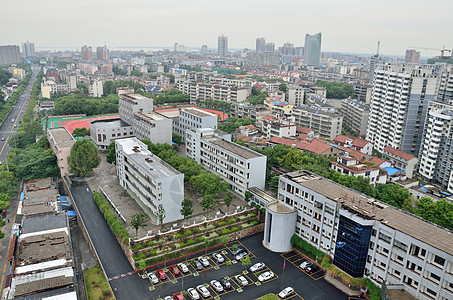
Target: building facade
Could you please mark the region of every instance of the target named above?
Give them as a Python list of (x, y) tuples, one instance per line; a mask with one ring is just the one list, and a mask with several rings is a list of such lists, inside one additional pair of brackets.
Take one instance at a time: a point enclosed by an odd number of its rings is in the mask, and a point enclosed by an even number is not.
[(361, 101), (354, 99), (344, 99), (341, 103), (340, 113), (343, 115), (343, 126), (346, 126), (359, 136), (365, 136), (366, 134), (369, 116), (370, 109), (369, 105)]
[(249, 187), (256, 187), (263, 190), (265, 185), (266, 163), (267, 157), (240, 145), (222, 138), (211, 128), (202, 128), (200, 129), (192, 129), (187, 131), (186, 150), (186, 156), (203, 165), (205, 169), (220, 176), (231, 186), (231, 190), (236, 193), (243, 196)]
[(118, 118), (114, 119), (96, 120), (90, 122), (90, 135), (91, 139), (96, 146), (100, 150), (106, 150), (112, 141), (123, 138), (129, 138), (135, 136), (134, 131), (132, 126)]
[(232, 85), (225, 85), (205, 83), (200, 82), (188, 81), (184, 81), (178, 84), (178, 89), (184, 93), (190, 96), (190, 100), (192, 104), (196, 103), (197, 99), (204, 101), (210, 99), (221, 101), (225, 101), (230, 103), (241, 102), (246, 100), (249, 94), (249, 89), (245, 87), (236, 87)]
[(115, 140), (116, 150), (116, 157), (117, 173), (121, 187), (125, 189), (151, 219), (155, 223), (157, 223), (157, 212), (161, 204), (167, 214), (164, 220), (165, 223), (177, 221), (183, 218), (180, 212), (181, 208), (181, 204), (184, 198), (184, 175), (179, 172), (149, 151), (146, 145), (136, 138), (128, 138)]
[(222, 35), (218, 37), (218, 55), (222, 57), (223, 57), (227, 56), (228, 52), (228, 38), (229, 37)]
[(405, 63), (419, 64), (420, 60), (420, 53), (413, 49), (407, 49), (405, 55)]
[(92, 97), (102, 97), (103, 95), (103, 82), (102, 80), (94, 79), (88, 87), (89, 91), (89, 95)]
[(408, 178), (412, 178), (414, 176), (417, 169), (418, 163), (419, 160), (414, 156), (406, 153), (400, 150), (389, 147), (386, 147), (382, 153), (382, 158), (392, 163), (393, 166), (405, 172)]
[(217, 122), (218, 118), (217, 115), (210, 113), (204, 111), (196, 108), (182, 108), (179, 112), (179, 116), (176, 122), (173, 123), (173, 133), (177, 134), (181, 136), (183, 142), (185, 143), (186, 139), (186, 131), (191, 129), (200, 128), (210, 128), (217, 129)]
[(332, 140), (341, 133), (343, 121), (343, 116), (331, 110), (323, 110), (318, 108), (310, 107), (306, 105), (295, 107), (293, 109), (293, 115), (296, 125), (302, 127), (308, 128), (314, 131), (319, 134), (320, 138), (326, 138)]
[(20, 62), (20, 51), (19, 46), (15, 45), (6, 45), (4, 46), (0, 46), (0, 65), (7, 65), (16, 63)]
[(27, 41), (27, 42), (22, 44), (22, 53), (23, 57), (27, 58), (30, 57), (34, 57), (35, 55), (35, 48), (34, 43), (31, 43)]
[(306, 34), (305, 37), (304, 58), (304, 63), (309, 66), (320, 66), (321, 62), (320, 60), (321, 58), (321, 33), (319, 33), (312, 35)]
[(262, 121), (262, 125), (263, 137), (266, 139), (271, 139), (271, 137), (287, 137), (296, 136), (296, 124), (290, 120), (278, 118), (269, 118), (265, 117)]

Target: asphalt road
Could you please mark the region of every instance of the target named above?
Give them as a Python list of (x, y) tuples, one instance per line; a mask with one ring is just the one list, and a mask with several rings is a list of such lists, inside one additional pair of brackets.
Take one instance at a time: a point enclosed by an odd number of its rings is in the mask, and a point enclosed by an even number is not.
[[(134, 271), (105, 220), (98, 208), (93, 200), (92, 193), (88, 186), (84, 181), (80, 181), (77, 186), (71, 187), (71, 192), (78, 209), (88, 232), (104, 269), (108, 278)], [(116, 299), (144, 299), (149, 297), (148, 282), (136, 276), (128, 276), (120, 280), (112, 281), (111, 285), (115, 295)]]
[(10, 112), (3, 122), (0, 126), (0, 161), (5, 161), (6, 157), (9, 152), (11, 148), (8, 143), (9, 140), (17, 130), (18, 125), (20, 120), (24, 114), (29, 101), (30, 94), (40, 68), (32, 66), (33, 73), (31, 78), (15, 105)]

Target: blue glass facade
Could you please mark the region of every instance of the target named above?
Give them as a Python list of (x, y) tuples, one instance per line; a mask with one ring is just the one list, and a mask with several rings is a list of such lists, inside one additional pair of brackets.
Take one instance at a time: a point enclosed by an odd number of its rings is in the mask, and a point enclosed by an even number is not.
[(340, 220), (334, 259), (334, 264), (353, 277), (363, 277), (370, 239), (372, 230), (372, 226), (364, 226), (350, 219), (340, 216)]

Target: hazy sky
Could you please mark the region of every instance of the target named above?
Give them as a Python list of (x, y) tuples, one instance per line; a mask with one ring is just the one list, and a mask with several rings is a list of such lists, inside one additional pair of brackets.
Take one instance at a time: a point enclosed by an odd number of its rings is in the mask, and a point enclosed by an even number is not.
[[(451, 22), (453, 7), (453, 0), (382, 0), (378, 1), (362, 0), (322, 0), (318, 1), (294, 0), (265, 1), (245, 0), (128, 0), (3, 0), (0, 21), (0, 45), (11, 44), (19, 44), (27, 40), (34, 42), (37, 48), (48, 47), (64, 47), (74, 50), (85, 44), (95, 47), (105, 44), (111, 48), (126, 46), (154, 47), (171, 46), (176, 42), (191, 47), (199, 47), (203, 44), (207, 44), (209, 48), (217, 48), (217, 36), (224, 34), (229, 37), (229, 48), (255, 48), (255, 38), (264, 36), (268, 42), (275, 42), (277, 47), (288, 41), (298, 46), (304, 46), (304, 34), (322, 32), (322, 51), (329, 51), (359, 53), (372, 53), (376, 52), (377, 40), (381, 41), (381, 54), (404, 55), (405, 50), (412, 46), (431, 48), (453, 48), (453, 35)], [(439, 55), (437, 51), (420, 50), (423, 56)]]

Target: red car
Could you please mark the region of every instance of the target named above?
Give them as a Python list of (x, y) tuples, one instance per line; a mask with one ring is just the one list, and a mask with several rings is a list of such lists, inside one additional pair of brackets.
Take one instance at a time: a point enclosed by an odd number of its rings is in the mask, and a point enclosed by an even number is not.
[(182, 295), (181, 293), (177, 292), (173, 294), (173, 299), (178, 300), (183, 300), (185, 299)]
[(180, 273), (179, 269), (174, 265), (171, 265), (169, 268), (172, 274), (175, 275), (179, 275)]
[(166, 275), (163, 270), (160, 269), (156, 271), (156, 274), (160, 280), (165, 280), (167, 278)]

